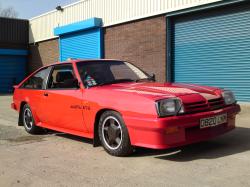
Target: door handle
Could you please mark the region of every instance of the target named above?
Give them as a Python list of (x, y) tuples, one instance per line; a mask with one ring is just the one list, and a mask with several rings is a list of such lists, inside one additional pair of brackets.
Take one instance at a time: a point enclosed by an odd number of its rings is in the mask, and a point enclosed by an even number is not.
[(47, 94), (45, 91), (44, 96), (48, 96), (48, 92)]

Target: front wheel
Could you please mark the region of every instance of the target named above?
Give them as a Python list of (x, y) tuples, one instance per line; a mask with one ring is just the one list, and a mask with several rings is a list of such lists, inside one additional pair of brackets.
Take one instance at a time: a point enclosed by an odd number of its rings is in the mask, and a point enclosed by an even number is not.
[(25, 104), (22, 111), (22, 118), (24, 127), (27, 132), (31, 134), (38, 134), (42, 133), (42, 128), (39, 127), (35, 125), (35, 123), (31, 109), (28, 104)]
[(98, 130), (99, 138), (105, 150), (110, 154), (114, 156), (126, 156), (132, 153), (133, 149), (131, 145), (129, 136), (128, 131), (122, 118), (120, 114), (114, 111), (107, 111), (102, 114), (102, 115), (99, 121), (99, 125)]

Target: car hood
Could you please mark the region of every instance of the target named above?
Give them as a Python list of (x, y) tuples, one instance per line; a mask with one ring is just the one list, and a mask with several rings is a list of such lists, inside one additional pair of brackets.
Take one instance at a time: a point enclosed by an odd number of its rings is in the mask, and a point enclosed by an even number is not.
[(219, 91), (219, 88), (213, 87), (203, 86), (192, 84), (188, 84), (166, 83), (144, 82), (142, 83), (125, 83), (115, 84), (102, 86), (101, 85), (102, 89), (107, 89), (111, 91), (121, 92), (131, 94), (142, 95), (140, 96), (148, 97), (154, 99), (166, 98), (175, 97), (180, 97), (186, 95), (199, 95), (204, 97), (207, 99), (213, 98), (219, 94), (215, 91)]

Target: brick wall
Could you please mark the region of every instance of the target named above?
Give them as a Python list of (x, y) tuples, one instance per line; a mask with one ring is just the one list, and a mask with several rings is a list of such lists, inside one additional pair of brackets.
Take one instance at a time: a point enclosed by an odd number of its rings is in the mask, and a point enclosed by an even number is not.
[(104, 42), (105, 54), (105, 58), (110, 58), (126, 60), (133, 63), (144, 70), (149, 73), (155, 73), (157, 81), (164, 82), (166, 79), (166, 22), (164, 16), (162, 16), (136, 21), (131, 22), (106, 28), (105, 29)]
[[(166, 79), (166, 23), (164, 15), (159, 17), (147, 18), (147, 19), (135, 21), (123, 24), (109, 27), (105, 28), (104, 37), (104, 50), (105, 58), (109, 58), (116, 59), (126, 60), (133, 63), (144, 70), (150, 74), (155, 73), (157, 81), (164, 82)], [(44, 65), (56, 62), (59, 58), (58, 39), (54, 39), (46, 41), (37, 43), (36, 45), (30, 45), (30, 54), (29, 58), (28, 71), (31, 72)]]
[(59, 54), (58, 39), (51, 39), (53, 40), (49, 40), (37, 43), (35, 45), (31, 45), (29, 46), (30, 52), (28, 62), (28, 73), (30, 73), (42, 66), (57, 62), (59, 59)]

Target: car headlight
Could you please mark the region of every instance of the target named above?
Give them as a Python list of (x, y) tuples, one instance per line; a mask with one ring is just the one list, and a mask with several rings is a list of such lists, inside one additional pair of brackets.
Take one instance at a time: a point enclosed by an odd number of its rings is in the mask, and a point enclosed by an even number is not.
[(173, 115), (177, 115), (179, 113), (184, 113), (184, 109), (181, 100), (177, 98), (168, 98), (170, 99), (165, 99), (157, 101), (156, 104), (156, 109), (159, 117), (169, 116)]
[(230, 105), (236, 103), (236, 100), (233, 92), (231, 91), (225, 90), (227, 91), (223, 91), (222, 94), (222, 95), (224, 99), (224, 101), (226, 105)]

